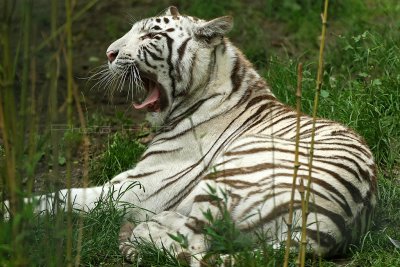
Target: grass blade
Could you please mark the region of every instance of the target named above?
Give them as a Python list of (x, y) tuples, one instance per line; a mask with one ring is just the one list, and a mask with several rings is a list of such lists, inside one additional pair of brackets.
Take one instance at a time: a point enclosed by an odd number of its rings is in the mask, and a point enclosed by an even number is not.
[(299, 145), (300, 127), (301, 105), (302, 78), (303, 68), (302, 63), (299, 63), (298, 68), (297, 80), (296, 101), (296, 135), (295, 154), (293, 179), (292, 184), (291, 197), (289, 207), (289, 216), (287, 224), (287, 237), (285, 251), (284, 263), (284, 267), (288, 267), (290, 249), (291, 243), (292, 234), (293, 214), (294, 198), (296, 186), (297, 176), (298, 170), (300, 166), (299, 159)]
[[(315, 96), (314, 101), (312, 118), (313, 118), (312, 130), (311, 135), (310, 154), (308, 170), (308, 174), (306, 190), (306, 197), (302, 201), (302, 226), (300, 247), (299, 258), (299, 262), (301, 267), (305, 266), (305, 260), (306, 246), (307, 242), (306, 239), (307, 217), (309, 213), (308, 205), (310, 197), (311, 185), (312, 166), (314, 149), (315, 133), (315, 127), (320, 93), (322, 84), (323, 64), (323, 56), (325, 44), (326, 27), (327, 23), (328, 8), (329, 0), (325, 0), (324, 5), (324, 11), (322, 17), (322, 29), (320, 46), (319, 55), (317, 76)], [(319, 233), (318, 224), (317, 222), (317, 233)], [(318, 236), (318, 244), (319, 242), (319, 234)]]

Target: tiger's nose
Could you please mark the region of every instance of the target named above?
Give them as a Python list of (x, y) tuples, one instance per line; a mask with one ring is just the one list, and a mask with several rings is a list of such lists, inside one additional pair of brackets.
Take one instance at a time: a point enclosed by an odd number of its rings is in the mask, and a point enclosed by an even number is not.
[(117, 50), (109, 50), (111, 51), (107, 51), (106, 54), (109, 61), (111, 63), (115, 60), (117, 56), (119, 51)]

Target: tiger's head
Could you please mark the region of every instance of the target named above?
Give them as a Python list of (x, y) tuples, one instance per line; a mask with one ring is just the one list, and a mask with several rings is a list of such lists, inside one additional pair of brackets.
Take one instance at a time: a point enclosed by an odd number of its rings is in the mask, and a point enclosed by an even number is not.
[(190, 95), (195, 94), (194, 89), (204, 87), (209, 75), (210, 62), (214, 59), (212, 53), (216, 47), (222, 43), (224, 36), (233, 26), (232, 18), (227, 16), (208, 21), (189, 16), (180, 15), (176, 7), (169, 7), (163, 15), (146, 19), (136, 22), (126, 34), (111, 44), (107, 50), (108, 65), (110, 77), (116, 80), (115, 84), (122, 88), (127, 86), (129, 94), (133, 95), (134, 109), (146, 109), (150, 115), (147, 119), (154, 125), (162, 125), (170, 112)]

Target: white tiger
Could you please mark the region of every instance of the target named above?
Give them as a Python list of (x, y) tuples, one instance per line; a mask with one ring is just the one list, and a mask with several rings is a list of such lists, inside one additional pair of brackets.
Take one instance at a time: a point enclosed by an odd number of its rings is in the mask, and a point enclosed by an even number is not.
[[(266, 230), (270, 235), (270, 244), (279, 244), (286, 239), (288, 212), (293, 174), (296, 128), (296, 113), (276, 99), (264, 80), (234, 45), (224, 36), (233, 27), (232, 18), (227, 16), (208, 21), (189, 16), (180, 15), (175, 7), (169, 7), (165, 14), (136, 22), (128, 33), (110, 45), (107, 51), (110, 77), (129, 83), (134, 82), (146, 92), (145, 99), (133, 104), (136, 109), (147, 109), (149, 122), (158, 127), (158, 131), (135, 168), (121, 173), (103, 186), (85, 189), (75, 188), (70, 191), (74, 210), (89, 210), (95, 206), (98, 199), (106, 193), (114, 194), (119, 206), (128, 203), (144, 208), (131, 214), (144, 222), (137, 225), (122, 227), (120, 249), (126, 258), (131, 259), (137, 255), (132, 240), (151, 239), (158, 245), (193, 255), (205, 252), (207, 248), (202, 229), (207, 222), (202, 213), (208, 210), (217, 218), (220, 211), (208, 193), (209, 187), (222, 189), (228, 196), (227, 207), (238, 228), (243, 231)], [(376, 183), (375, 166), (372, 154), (359, 136), (344, 126), (328, 120), (318, 119), (316, 125), (314, 158), (312, 172), (312, 193), (315, 200), (310, 203), (310, 215), (307, 219), (307, 240), (309, 248), (319, 255), (330, 255), (342, 252), (350, 243), (358, 240), (367, 230), (376, 201)], [(300, 165), (297, 184), (308, 176), (308, 167), (312, 122), (309, 116), (301, 116), (299, 157)], [(189, 246), (185, 249), (167, 235), (179, 233), (187, 237)], [(294, 207), (295, 217), (301, 218), (300, 193), (296, 189)], [(38, 211), (47, 209), (51, 197), (39, 197)], [(130, 188), (137, 180), (145, 189)], [(291, 239), (299, 240), (301, 234), (295, 230)], [(301, 228), (301, 220), (296, 220), (293, 229)], [(67, 189), (60, 191), (61, 195), (67, 196)]]

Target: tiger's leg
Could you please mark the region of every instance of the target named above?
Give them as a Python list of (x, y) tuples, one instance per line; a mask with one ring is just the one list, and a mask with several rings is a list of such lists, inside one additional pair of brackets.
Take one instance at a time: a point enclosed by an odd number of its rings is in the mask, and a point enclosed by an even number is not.
[[(85, 211), (89, 211), (98, 205), (99, 201), (103, 199), (110, 198), (115, 202), (117, 206), (122, 208), (127, 205), (119, 203), (134, 203), (135, 197), (134, 192), (131, 192), (134, 185), (133, 183), (126, 182), (122, 182), (118, 184), (112, 184), (108, 183), (102, 186), (85, 188), (79, 188), (63, 189), (58, 192), (35, 196), (24, 199), (25, 204), (32, 204), (34, 209), (34, 214), (40, 214), (45, 212), (54, 213), (61, 211), (66, 211), (68, 208), (68, 203), (70, 198), (72, 211), (76, 212)], [(5, 200), (4, 207), (5, 213), (2, 217), (7, 221), (10, 217), (9, 210), (10, 206), (9, 202)]]
[[(140, 257), (140, 251), (136, 249), (136, 244), (142, 242), (153, 242), (159, 248), (166, 248), (177, 254), (178, 258), (187, 262), (192, 262), (191, 265), (194, 266), (201, 260), (201, 256), (207, 249), (204, 238), (203, 229), (207, 223), (203, 213), (207, 211), (214, 217), (218, 216), (220, 212), (218, 207), (210, 203), (207, 193), (205, 193), (206, 187), (202, 187), (199, 183), (197, 190), (194, 190), (187, 198), (187, 203), (193, 203), (190, 211), (187, 216), (175, 211), (164, 211), (154, 216), (148, 221), (139, 224), (131, 231), (132, 225), (126, 224), (121, 227), (120, 238), (120, 244), (119, 248), (126, 259), (133, 261), (136, 257)], [(170, 236), (180, 236), (183, 242), (179, 243)], [(192, 260), (191, 255), (193, 255), (196, 260)], [(128, 235), (130, 230), (132, 235)]]
[[(297, 251), (301, 243), (302, 219), (302, 215), (301, 206), (296, 205), (293, 215), (293, 220), (291, 228), (291, 236), (288, 237), (288, 213), (284, 212), (284, 207), (289, 205), (282, 202), (276, 205), (270, 203), (256, 208), (257, 212), (257, 216), (250, 216), (246, 219), (238, 218), (232, 218), (238, 222), (237, 226), (240, 230), (248, 232), (256, 232), (270, 245), (276, 249), (280, 249), (286, 245), (287, 238), (292, 240), (290, 250)], [(343, 239), (341, 231), (335, 221), (326, 214), (314, 212), (315, 207), (313, 203), (309, 203), (311, 212), (308, 214), (306, 222), (306, 250), (320, 256), (329, 255), (330, 251), (336, 246), (341, 243)], [(319, 204), (323, 201), (319, 199)], [(284, 213), (279, 214), (278, 212)]]
[[(179, 259), (184, 261), (190, 263), (192, 254), (198, 254), (206, 250), (202, 232), (194, 233), (192, 227), (196, 225), (195, 220), (174, 211), (165, 211), (156, 215), (146, 222), (141, 223), (134, 227), (133, 224), (127, 223), (122, 226), (119, 237), (120, 244), (119, 247), (124, 257), (130, 261), (134, 261), (138, 257), (140, 261), (140, 252), (136, 247), (137, 244), (146, 242), (153, 243), (160, 249), (165, 248), (176, 254)], [(181, 243), (175, 240), (170, 236), (180, 236), (183, 242)], [(188, 242), (188, 246), (184, 245), (186, 239)]]
[[(102, 195), (104, 195), (107, 190), (102, 187), (95, 187), (91, 188), (85, 188), (87, 189), (79, 188), (63, 189), (57, 192), (34, 196), (28, 198), (24, 198), (24, 205), (32, 205), (34, 214), (48, 213), (52, 214), (61, 211), (66, 211), (68, 207), (68, 199), (70, 199), (73, 211), (86, 211), (94, 207), (96, 201), (100, 199)], [(6, 220), (10, 219), (11, 216), (9, 212), (10, 208), (10, 204), (9, 201), (4, 201), (4, 207), (5, 213), (2, 217)]]

